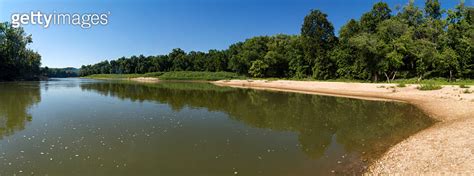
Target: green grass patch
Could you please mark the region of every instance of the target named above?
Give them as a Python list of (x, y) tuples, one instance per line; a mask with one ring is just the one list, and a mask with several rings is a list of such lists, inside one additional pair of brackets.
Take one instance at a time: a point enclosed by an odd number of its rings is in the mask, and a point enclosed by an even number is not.
[(442, 86), (438, 84), (431, 82), (433, 83), (420, 84), (417, 88), (420, 90), (426, 91), (431, 90), (438, 90), (442, 88)]
[(474, 80), (470, 79), (462, 79), (451, 81), (448, 80), (450, 79), (443, 78), (439, 78), (427, 79), (419, 81), (415, 78), (411, 78), (413, 79), (402, 79), (394, 80), (393, 83), (415, 84), (428, 84), (447, 85), (474, 85)]
[(397, 84), (397, 87), (404, 88), (402, 87), (406, 87), (406, 84), (402, 82), (402, 83)]
[(167, 72), (158, 77), (160, 78), (158, 79), (165, 80), (193, 80), (214, 81), (219, 80), (238, 79), (245, 79), (245, 77), (239, 76), (239, 75), (235, 73), (225, 72), (198, 72), (182, 71), (178, 71), (176, 72)]
[(471, 87), (463, 84), (460, 84), (459, 87), (462, 88), (467, 88), (467, 89)]
[(244, 79), (246, 78), (235, 73), (225, 72), (200, 72), (180, 71), (176, 71), (174, 72), (157, 72), (142, 74), (96, 74), (87, 76), (84, 78), (101, 79), (128, 79), (142, 77), (151, 77), (158, 78), (162, 80), (192, 80), (213, 81), (217, 80), (240, 79)]
[(146, 73), (141, 76), (143, 77), (151, 77), (158, 78), (166, 72), (152, 72), (150, 73)]

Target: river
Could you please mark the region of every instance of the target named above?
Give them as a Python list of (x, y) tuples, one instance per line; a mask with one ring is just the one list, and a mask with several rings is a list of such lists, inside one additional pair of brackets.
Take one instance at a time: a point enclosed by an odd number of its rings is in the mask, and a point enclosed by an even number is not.
[(221, 87), (206, 83), (163, 82), (151, 84), (123, 81), (103, 81), (76, 78), (72, 79), (53, 79), (49, 81), (0, 83), (0, 175), (171, 175), (199, 175), (208, 176), (235, 175), (290, 176), (346, 174), (360, 174), (370, 163), (379, 157), (392, 146), (413, 134), (432, 125), (433, 121), (412, 105), (396, 102), (359, 100), (347, 98)]

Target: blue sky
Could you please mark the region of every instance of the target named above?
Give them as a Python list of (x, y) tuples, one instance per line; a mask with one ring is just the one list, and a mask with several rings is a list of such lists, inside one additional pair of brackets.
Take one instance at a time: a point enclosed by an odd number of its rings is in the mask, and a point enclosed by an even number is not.
[[(92, 64), (99, 61), (115, 59), (120, 57), (143, 54), (148, 55), (166, 54), (174, 48), (181, 48), (187, 51), (195, 50), (200, 51), (206, 51), (210, 49), (225, 49), (231, 44), (257, 35), (292, 34), (298, 34), (305, 15), (312, 9), (319, 9), (328, 14), (330, 20), (334, 25), (337, 33), (338, 29), (351, 18), (359, 18), (361, 14), (369, 10), (374, 3), (381, 0), (154, 0), (46, 0), (0, 0), (0, 21), (10, 21), (11, 13), (28, 13), (32, 11), (40, 11), (44, 13), (110, 13), (108, 26), (96, 26), (89, 29), (83, 29), (79, 27), (70, 25), (55, 26), (45, 29), (37, 25), (30, 25), (24, 26), (27, 33), (32, 34), (34, 43), (29, 46), (41, 54), (43, 66), (56, 67), (79, 67), (85, 64)], [(460, 1), (454, 0), (440, 0), (444, 8), (452, 8)], [(406, 4), (409, 0), (385, 0), (394, 10), (396, 5)], [(417, 0), (416, 3), (422, 5), (425, 0)], [(472, 0), (467, 0), (466, 4), (472, 6)]]

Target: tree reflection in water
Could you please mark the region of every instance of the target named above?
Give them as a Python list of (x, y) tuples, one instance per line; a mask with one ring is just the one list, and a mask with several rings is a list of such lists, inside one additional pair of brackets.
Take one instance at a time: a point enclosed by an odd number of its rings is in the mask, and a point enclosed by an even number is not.
[(40, 88), (39, 82), (21, 82), (19, 83), (0, 83), (0, 138), (10, 135), (17, 131), (22, 130), (25, 128), (26, 123), (32, 120), (32, 116), (28, 112), (31, 107), (41, 101)]
[(196, 108), (205, 108), (211, 111), (218, 111), (225, 112), (232, 118), (253, 127), (284, 131), (295, 132), (299, 134), (299, 141), (302, 151), (309, 157), (315, 159), (322, 157), (334, 138), (337, 143), (343, 146), (346, 151), (360, 155), (362, 161), (366, 162), (378, 157), (382, 154), (391, 146), (399, 142), (410, 135), (433, 124), (431, 120), (420, 111), (411, 105), (401, 103), (357, 100), (353, 99), (290, 93), (274, 92), (220, 87), (203, 83), (174, 83), (144, 84), (125, 82), (98, 82), (80, 85), (83, 91), (94, 91), (103, 95), (117, 97), (121, 99), (128, 99), (134, 101), (150, 101), (169, 104), (174, 111), (179, 111), (185, 107)]

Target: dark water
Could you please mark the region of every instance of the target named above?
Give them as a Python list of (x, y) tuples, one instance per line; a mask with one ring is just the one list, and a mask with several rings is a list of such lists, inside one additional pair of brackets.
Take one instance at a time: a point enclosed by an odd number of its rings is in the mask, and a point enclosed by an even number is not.
[(400, 103), (368, 101), (322, 96), (228, 88), (219, 87), (202, 83), (174, 83), (144, 84), (128, 82), (99, 81), (76, 79), (62, 79), (48, 82), (10, 83), (0, 83), (0, 175), (191, 175), (215, 176), (228, 175), (268, 175), (272, 176), (305, 175), (321, 175), (359, 173), (372, 161), (393, 145), (410, 135), (430, 126), (433, 122), (413, 106)]

